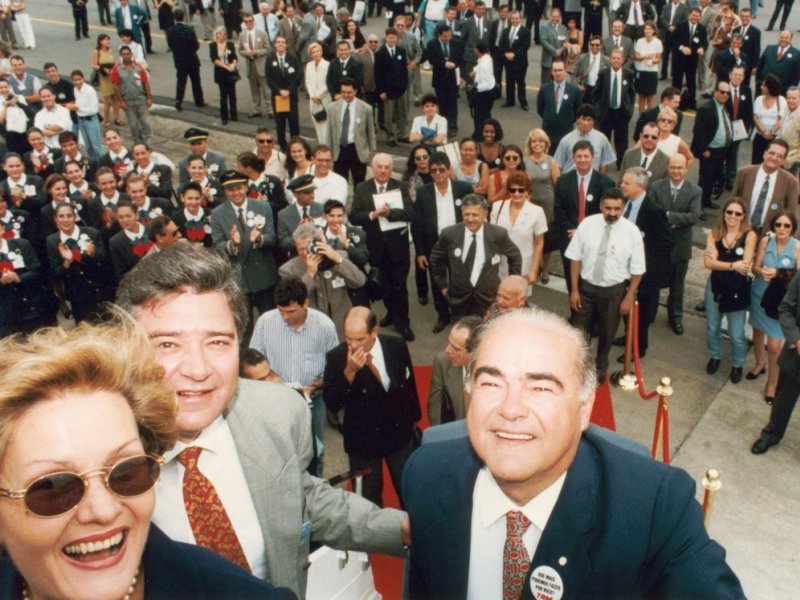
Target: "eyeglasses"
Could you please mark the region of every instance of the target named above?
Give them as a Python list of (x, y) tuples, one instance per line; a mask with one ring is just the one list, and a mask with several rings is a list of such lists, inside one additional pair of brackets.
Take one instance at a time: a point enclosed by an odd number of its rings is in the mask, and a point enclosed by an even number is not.
[(89, 478), (102, 475), (107, 488), (118, 497), (129, 498), (141, 495), (153, 488), (160, 475), (160, 467), (164, 460), (160, 457), (144, 455), (123, 459), (111, 467), (102, 467), (79, 474), (65, 471), (48, 474), (35, 480), (23, 490), (0, 489), (0, 498), (22, 499), (28, 511), (40, 517), (56, 517), (67, 513), (78, 506), (85, 494)]
[(521, 193), (525, 193), (528, 191), (524, 188), (520, 188), (514, 187), (516, 188), (509, 188), (508, 192), (512, 194)]
[(640, 137), (644, 139), (657, 139), (658, 137), (657, 135), (647, 134), (641, 134), (641, 136)]
[(745, 214), (742, 212), (736, 211), (728, 209), (726, 209), (724, 214), (728, 215), (741, 217)]
[(657, 119), (661, 122), (669, 124), (675, 122), (675, 120), (671, 119), (663, 118), (659, 118), (661, 119)]
[(270, 144), (274, 143), (274, 139), (272, 138), (264, 138), (258, 139), (257, 137), (256, 142), (262, 144)]
[(443, 167), (439, 167), (441, 168), (431, 168), (430, 171), (432, 174), (436, 174), (443, 173), (447, 172), (447, 169)]
[(511, 161), (516, 160), (516, 161), (520, 160), (520, 157), (516, 155), (507, 155), (503, 157), (504, 160)]
[(792, 223), (778, 222), (774, 224), (774, 228), (784, 228), (789, 229), (792, 227)]
[(426, 160), (428, 159), (428, 155), (426, 154), (422, 154), (418, 155), (414, 155), (414, 159), (417, 160)]

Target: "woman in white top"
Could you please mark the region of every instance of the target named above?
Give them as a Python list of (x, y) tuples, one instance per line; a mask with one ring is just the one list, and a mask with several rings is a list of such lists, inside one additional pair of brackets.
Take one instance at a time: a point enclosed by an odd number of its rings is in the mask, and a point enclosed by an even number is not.
[(310, 99), (309, 104), (311, 114), (317, 137), (318, 143), (324, 143), (327, 129), (327, 116), (318, 120), (314, 115), (323, 111), (331, 99), (326, 83), (326, 79), (330, 63), (322, 57), (322, 48), (319, 43), (313, 42), (308, 47), (308, 53), (311, 59), (305, 66), (305, 84)]
[[(506, 188), (509, 192), (509, 199), (498, 202), (492, 209), (491, 222), (508, 230), (509, 236), (519, 249), (522, 257), (521, 275), (527, 279), (529, 285), (528, 292), (530, 294), (532, 284), (537, 280), (540, 270), (544, 246), (544, 240), (547, 229), (546, 217), (543, 209), (530, 201), (531, 182), (529, 176), (523, 171), (516, 171), (509, 174), (506, 183)], [(508, 275), (508, 266), (506, 258), (501, 257), (500, 274), (501, 279)]]
[(753, 107), (753, 117), (754, 125), (751, 164), (758, 164), (763, 163), (763, 155), (769, 144), (777, 135), (781, 128), (784, 117), (789, 109), (787, 103), (782, 94), (782, 82), (773, 74), (767, 74), (761, 84), (761, 94), (755, 101)]
[[(436, 146), (440, 145), (445, 142), (447, 135), (447, 122), (446, 118), (438, 114), (438, 98), (433, 94), (425, 94), (422, 99), (423, 115), (414, 117), (409, 137), (410, 143), (420, 143), (424, 144), (432, 150)], [(430, 131), (423, 132), (423, 128)]]
[[(672, 133), (677, 121), (677, 114), (669, 107), (663, 107), (658, 115), (657, 124), (659, 132), (659, 139), (657, 143), (657, 148), (669, 158), (679, 153), (685, 156), (687, 160), (687, 168), (693, 162), (694, 156), (689, 147), (683, 139)], [(636, 147), (641, 147), (641, 143), (637, 142)]]
[(634, 63), (636, 71), (636, 90), (638, 94), (638, 107), (640, 112), (655, 106), (655, 100), (658, 84), (658, 76), (663, 50), (662, 42), (656, 36), (656, 25), (649, 20), (644, 23), (644, 36), (636, 41), (634, 47)]

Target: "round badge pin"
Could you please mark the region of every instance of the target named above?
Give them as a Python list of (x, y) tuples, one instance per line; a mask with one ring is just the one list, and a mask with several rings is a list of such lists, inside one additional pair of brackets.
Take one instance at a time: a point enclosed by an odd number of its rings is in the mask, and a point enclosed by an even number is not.
[(592, 202), (593, 200), (593, 196), (592, 194), (588, 194), (587, 196), (586, 194), (586, 201), (588, 202)]
[(456, 199), (455, 202), (455, 206), (459, 206), (459, 208), (462, 204), (462, 200), (460, 199)]
[(777, 210), (778, 208), (778, 207), (777, 203), (772, 203), (770, 207), (772, 211), (773, 210)]
[(357, 244), (360, 242), (360, 238), (358, 235), (354, 235), (352, 239), (353, 243)]
[(210, 234), (212, 233), (212, 229), (210, 225), (206, 224), (203, 229), (206, 234)]
[(454, 255), (457, 257), (460, 257), (462, 254), (462, 252), (460, 248), (456, 248), (454, 251)]
[(333, 275), (332, 272), (333, 271), (327, 270), (325, 271), (324, 271), (323, 275), (325, 279), (331, 279)]
[(17, 257), (17, 256), (16, 252), (12, 251), (11, 251), (7, 253), (7, 258), (12, 261), (14, 261)]
[(535, 599), (540, 599), (547, 598), (551, 600), (559, 600), (562, 598), (564, 591), (563, 581), (559, 573), (553, 567), (543, 565), (534, 568), (531, 576), (530, 583), (531, 590)]
[(735, 251), (735, 254), (738, 256), (742, 256), (744, 253), (744, 249), (741, 247), (737, 247)]

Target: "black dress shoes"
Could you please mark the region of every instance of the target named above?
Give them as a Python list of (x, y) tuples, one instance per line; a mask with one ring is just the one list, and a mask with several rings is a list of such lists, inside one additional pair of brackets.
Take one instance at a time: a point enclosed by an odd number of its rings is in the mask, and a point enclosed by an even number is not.
[(513, 107), (514, 105), (514, 103), (509, 103), (507, 102), (505, 103), (504, 104), (500, 106), (504, 108), (507, 107)]
[(522, 105), (521, 108), (524, 111), (529, 111), (529, 107), (526, 103), (526, 105)]
[(681, 322), (671, 322), (671, 327), (674, 333), (679, 336), (684, 334), (684, 328)]
[(711, 209), (715, 210), (720, 208), (719, 204), (716, 203), (712, 201), (711, 201), (707, 204), (703, 205), (702, 209), (703, 208)]
[(182, 111), (182, 103), (176, 101), (175, 103), (175, 107), (178, 112)]
[(420, 305), (425, 306), (428, 304), (428, 300), (427, 296), (419, 296), (418, 299)]
[(415, 340), (415, 336), (412, 330), (406, 325), (395, 325), (397, 330), (406, 341), (411, 342)]
[(742, 371), (743, 371), (742, 367), (732, 367), (730, 374), (730, 380), (733, 384), (737, 384), (741, 381), (742, 377)]
[(435, 324), (432, 330), (432, 333), (437, 334), (444, 330), (444, 329), (449, 322), (441, 319), (438, 319)]
[(762, 367), (761, 369), (756, 372), (757, 371), (751, 371), (746, 374), (745, 378), (748, 380), (754, 380), (766, 372), (766, 367)]
[(621, 347), (625, 346), (626, 341), (626, 337), (624, 336), (617, 336), (611, 343), (615, 346)]
[[(621, 354), (617, 359), (617, 362), (623, 364), (625, 358), (625, 354)], [(641, 359), (645, 358), (646, 354), (647, 353), (643, 353), (639, 355), (640, 360)]]
[(759, 438), (751, 447), (751, 453), (757, 455), (763, 454), (768, 451), (769, 448), (777, 444), (778, 442), (768, 440), (763, 438)]
[(697, 312), (705, 312), (705, 306), (704, 302), (699, 302), (699, 303), (694, 306), (696, 307), (694, 307)]
[(384, 318), (380, 320), (379, 324), (382, 328), (383, 327), (391, 326), (394, 322), (393, 315), (392, 317), (391, 313), (387, 313), (387, 314)]
[(706, 369), (707, 374), (711, 375), (716, 373), (718, 369), (720, 364), (720, 359), (710, 358), (707, 364)]

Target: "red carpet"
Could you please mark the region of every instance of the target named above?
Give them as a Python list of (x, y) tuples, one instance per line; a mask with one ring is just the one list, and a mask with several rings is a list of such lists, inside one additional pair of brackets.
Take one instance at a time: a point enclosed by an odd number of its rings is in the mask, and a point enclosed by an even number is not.
[[(371, 557), (375, 586), (385, 600), (400, 600), (402, 593), (403, 569), (403, 563), (402, 559), (374, 553)], [(598, 388), (591, 418), (592, 423), (615, 431), (615, 421), (608, 379)], [(414, 370), (419, 399), (421, 404), (422, 418), (419, 424), (423, 430), (430, 426), (427, 416), (427, 399), (432, 373), (432, 366), (415, 366)], [(383, 469), (384, 489), (383, 496), (384, 506), (389, 507), (399, 508), (399, 499), (392, 485), (388, 471), (384, 462)]]

